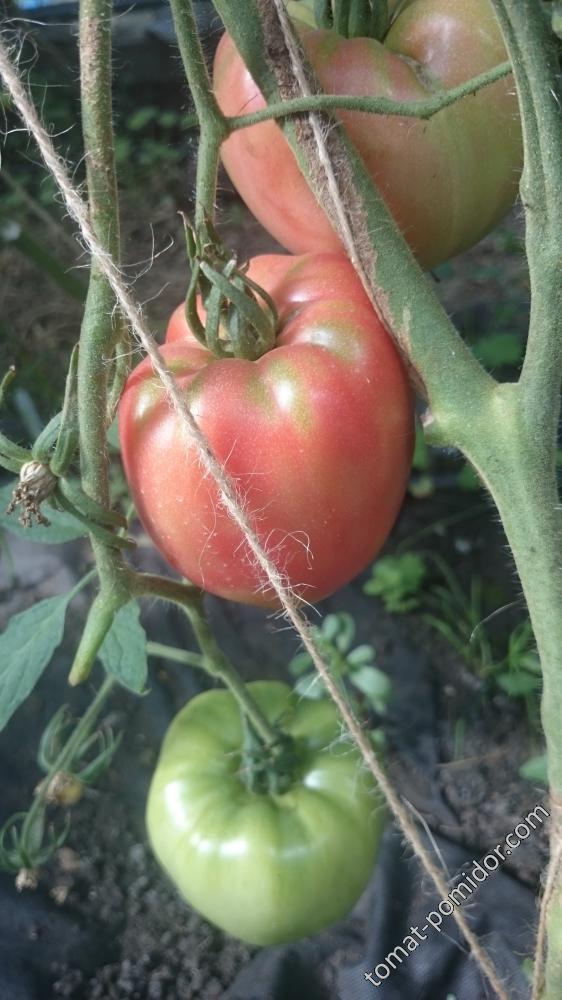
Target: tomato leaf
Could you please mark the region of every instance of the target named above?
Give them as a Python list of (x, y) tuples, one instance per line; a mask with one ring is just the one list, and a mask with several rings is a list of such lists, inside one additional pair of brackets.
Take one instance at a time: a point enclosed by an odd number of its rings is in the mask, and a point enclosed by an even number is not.
[(10, 515), (6, 515), (6, 509), (11, 499), (15, 481), (0, 488), (0, 530), (4, 529), (13, 534), (34, 542), (52, 544), (57, 544), (73, 540), (87, 535), (87, 528), (67, 513), (58, 511), (51, 507), (46, 507), (45, 511), (50, 522), (50, 526), (34, 525), (26, 529), (19, 523), (17, 511)]
[(147, 652), (147, 636), (139, 620), (140, 608), (136, 602), (130, 602), (117, 613), (112, 626), (99, 651), (99, 656), (107, 672), (113, 676), (125, 687), (135, 693), (143, 693), (148, 673)]
[(66, 610), (71, 593), (41, 600), (32, 607), (12, 617), (6, 629), (0, 636), (0, 730), (2, 730), (18, 707), (27, 697), (33, 689), (62, 639), (64, 628)]
[(347, 663), (352, 667), (356, 667), (373, 664), (375, 657), (375, 651), (372, 645), (364, 644), (356, 647), (346, 655)]
[(386, 710), (386, 707), (390, 699), (392, 690), (390, 681), (388, 677), (384, 672), (373, 666), (362, 666), (358, 669), (353, 671), (350, 675), (350, 680), (358, 690), (360, 690), (367, 698), (376, 711), (383, 715)]

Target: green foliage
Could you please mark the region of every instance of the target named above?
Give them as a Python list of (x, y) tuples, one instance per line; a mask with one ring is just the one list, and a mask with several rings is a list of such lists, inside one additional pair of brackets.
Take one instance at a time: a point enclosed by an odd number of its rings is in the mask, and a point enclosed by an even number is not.
[[(371, 645), (365, 644), (352, 648), (353, 640), (355, 636), (355, 624), (351, 615), (344, 612), (327, 615), (321, 626), (313, 628), (313, 636), (333, 678), (342, 683), (346, 682), (362, 695), (371, 708), (379, 714), (384, 714), (391, 696), (391, 686), (388, 676), (375, 665), (376, 653)], [(303, 650), (290, 661), (289, 670), (297, 679), (295, 690), (302, 696), (308, 698), (320, 698), (328, 696), (321, 678), (313, 669), (313, 663), (307, 651)]]
[(23, 612), (12, 617), (7, 628), (0, 636), (0, 730), (2, 730), (18, 707), (31, 693), (63, 637), (66, 611), (72, 592), (68, 594), (45, 599)]
[[(364, 592), (382, 599), (386, 610), (395, 613), (420, 612), (424, 621), (440, 634), (484, 681), (491, 682), (510, 697), (523, 699), (526, 703), (529, 719), (534, 725), (538, 714), (538, 699), (541, 688), (541, 669), (530, 622), (527, 618), (511, 631), (502, 647), (491, 638), (485, 626), (485, 620), (492, 613), (497, 595), (477, 576), (472, 577), (468, 590), (464, 589), (447, 562), (433, 552), (425, 555), (409, 552), (401, 555), (383, 557), (373, 564), (371, 578), (364, 586)], [(430, 559), (437, 571), (437, 579), (430, 577), (429, 563)]]
[(147, 639), (146, 634), (139, 620), (140, 610), (137, 602), (133, 601), (123, 607), (117, 614), (99, 652), (99, 656), (108, 674), (114, 677), (121, 684), (131, 691), (138, 694), (143, 693), (148, 673), (147, 652)]
[(394, 556), (385, 556), (376, 561), (373, 565), (371, 579), (366, 582), (363, 589), (367, 595), (380, 597), (387, 611), (398, 613), (403, 613), (414, 610), (420, 605), (421, 593), (427, 574), (427, 566), (422, 556), (416, 553), (409, 552), (402, 555)]

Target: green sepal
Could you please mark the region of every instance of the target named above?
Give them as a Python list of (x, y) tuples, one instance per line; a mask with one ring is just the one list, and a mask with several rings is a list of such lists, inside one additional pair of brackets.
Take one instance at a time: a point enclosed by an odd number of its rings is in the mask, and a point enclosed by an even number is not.
[(71, 501), (67, 499), (60, 487), (61, 479), (57, 493), (56, 499), (64, 511), (72, 515), (79, 521), (87, 526), (89, 532), (101, 541), (112, 547), (131, 550), (136, 548), (136, 543), (131, 539), (120, 536), (110, 531), (93, 521), (87, 516), (81, 513), (74, 505)]
[(75, 456), (79, 442), (77, 376), (79, 347), (77, 343), (72, 350), (65, 388), (65, 393), (61, 415), (61, 425), (54, 452), (50, 465), (51, 469), (55, 475), (62, 476), (67, 471)]
[(127, 529), (128, 525), (127, 519), (122, 513), (105, 509), (76, 486), (69, 479), (60, 479), (58, 489), (65, 497), (80, 513), (89, 518), (97, 525)]
[(33, 459), (47, 465), (50, 465), (51, 454), (58, 438), (62, 420), (62, 412), (58, 412), (47, 424), (43, 429), (35, 441), (31, 453)]

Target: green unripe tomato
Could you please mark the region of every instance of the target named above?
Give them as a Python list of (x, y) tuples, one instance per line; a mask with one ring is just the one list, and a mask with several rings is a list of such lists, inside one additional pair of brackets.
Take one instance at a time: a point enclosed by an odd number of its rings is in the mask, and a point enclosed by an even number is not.
[(354, 748), (342, 736), (340, 720), (332, 702), (299, 699), (284, 683), (259, 681), (248, 684), (249, 691), (271, 723), (282, 723), (284, 731), (294, 738), (297, 764), (290, 787), (282, 794), (260, 794), (250, 791), (241, 773), (243, 736), (239, 706), (228, 690), (212, 690), (196, 697), (176, 716), (166, 734), (148, 797), (147, 827), (154, 852), (186, 900), (212, 922), (234, 936), (257, 945), (272, 945), (310, 935), (344, 916), (354, 904), (370, 879), (385, 821), (381, 795)]

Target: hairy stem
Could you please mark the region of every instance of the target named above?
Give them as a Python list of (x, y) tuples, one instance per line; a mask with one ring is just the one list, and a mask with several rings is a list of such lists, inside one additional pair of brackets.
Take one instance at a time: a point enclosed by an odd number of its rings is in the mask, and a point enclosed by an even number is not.
[[(555, 465), (562, 371), (562, 242), (560, 224), (562, 216), (562, 125), (557, 53), (539, 4), (531, 0), (493, 0), (513, 68), (522, 116), (525, 164), (521, 187), (526, 223), (526, 244), (531, 286), (531, 309), (528, 344), (518, 390), (522, 429), (520, 437), (528, 445), (519, 465), (509, 471), (506, 482), (495, 484), (494, 494), (514, 555), (528, 604), (543, 672), (542, 721), (546, 739), (551, 804), (551, 856), (541, 908), (534, 969), (533, 1000), (561, 1000), (562, 996), (562, 606), (562, 513), (557, 489)], [(512, 490), (517, 478), (521, 479), (522, 494), (516, 506)], [(532, 507), (525, 519), (526, 506)]]
[(204, 221), (205, 217), (213, 219), (215, 206), (216, 186), (220, 145), (226, 134), (226, 122), (215, 99), (197, 29), (192, 0), (171, 0), (172, 13), (181, 56), (198, 117), (200, 129), (197, 174), (195, 222), (196, 227)]
[(229, 132), (248, 127), (272, 119), (277, 120), (308, 112), (326, 113), (337, 110), (350, 110), (387, 116), (406, 117), (428, 120), (440, 111), (465, 97), (473, 94), (511, 73), (511, 63), (505, 62), (453, 88), (433, 94), (422, 100), (399, 101), (383, 97), (365, 97), (350, 95), (324, 94), (314, 94), (309, 97), (298, 97), (268, 104), (266, 108), (244, 115), (229, 117), (226, 121)]
[(157, 657), (190, 666), (196, 667), (200, 669), (204, 667), (203, 655), (156, 642), (149, 641), (147, 644), (147, 655)]
[[(111, 83), (111, 0), (80, 0), (79, 17), (79, 36), (82, 124), (85, 152), (90, 222), (99, 242), (117, 263), (120, 256), (119, 225), (112, 120)], [(115, 302), (113, 291), (95, 260), (91, 268), (89, 285), (81, 331), (78, 371), (78, 412), (82, 481), (84, 492), (104, 507), (109, 507), (109, 467), (106, 436), (108, 377), (108, 366), (118, 334), (112, 318)], [(106, 591), (119, 587), (119, 577), (123, 569), (121, 557), (111, 548), (92, 537), (92, 545), (99, 571), (101, 590)]]
[(208, 673), (222, 681), (230, 690), (239, 703), (241, 711), (251, 722), (256, 732), (266, 745), (274, 745), (278, 740), (278, 734), (269, 722), (251, 695), (238, 673), (220, 649), (204, 614), (202, 601), (185, 609), (192, 626), (203, 656), (204, 666)]

